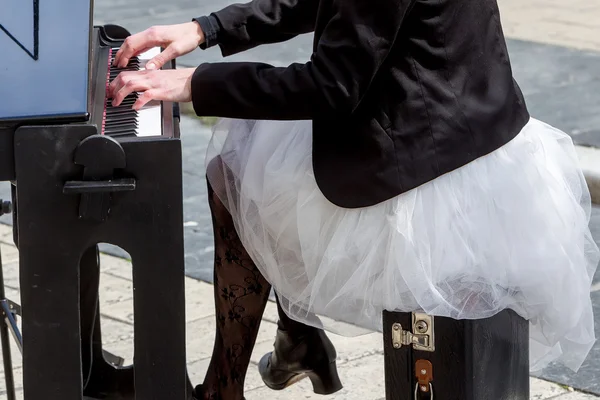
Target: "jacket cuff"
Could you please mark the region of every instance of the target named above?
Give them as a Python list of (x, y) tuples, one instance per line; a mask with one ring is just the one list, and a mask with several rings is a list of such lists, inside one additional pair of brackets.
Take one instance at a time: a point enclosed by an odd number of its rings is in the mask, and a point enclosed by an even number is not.
[(193, 21), (197, 22), (200, 26), (204, 34), (205, 40), (199, 47), (203, 50), (214, 46), (218, 44), (218, 40), (221, 29), (220, 25), (216, 17), (212, 15), (198, 17), (193, 19)]
[(208, 68), (210, 64), (204, 63), (197, 67), (195, 71), (192, 76), (191, 83), (191, 90), (192, 104), (194, 111), (197, 116), (207, 116), (207, 107), (206, 97), (210, 97), (205, 90), (206, 79), (204, 79), (203, 72)]

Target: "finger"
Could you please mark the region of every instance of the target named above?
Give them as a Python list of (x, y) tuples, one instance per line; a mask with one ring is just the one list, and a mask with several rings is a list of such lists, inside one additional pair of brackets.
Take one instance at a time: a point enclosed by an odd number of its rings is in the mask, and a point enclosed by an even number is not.
[(160, 100), (161, 98), (160, 94), (160, 90), (156, 89), (151, 89), (144, 91), (138, 98), (134, 104), (133, 107), (134, 110), (138, 111), (149, 102), (153, 100)]
[[(152, 48), (156, 46), (152, 44), (145, 47), (132, 47), (132, 45), (128, 45), (128, 47), (121, 47), (118, 52), (113, 63), (113, 67), (124, 68), (128, 65), (131, 59)], [(119, 56), (119, 51), (121, 53)]]
[(178, 50), (171, 44), (165, 50), (154, 57), (149, 61), (148, 61), (146, 65), (146, 69), (153, 70), (162, 68), (165, 64), (171, 60), (176, 58), (180, 55)]
[(126, 71), (120, 72), (114, 80), (109, 83), (107, 90), (107, 96), (113, 98), (116, 92), (122, 88), (126, 83), (133, 79), (137, 79), (138, 76), (143, 75), (147, 75), (150, 71), (139, 70), (141, 71)]
[(119, 67), (122, 62), (128, 63), (130, 58), (132, 57), (135, 52), (135, 49), (131, 48), (131, 38), (137, 40), (132, 36), (125, 39), (125, 40), (115, 55), (113, 62), (113, 67)]
[(116, 92), (113, 97), (112, 101), (112, 105), (116, 107), (120, 105), (123, 100), (129, 95), (134, 92), (144, 92), (150, 89), (150, 81), (143, 76), (138, 76), (128, 80), (120, 87), (116, 87)]
[(156, 27), (152, 27), (134, 35), (127, 37), (115, 56), (115, 59), (113, 65), (122, 68), (126, 66), (131, 58), (150, 48), (160, 45), (160, 29)]
[(117, 52), (114, 59), (113, 66), (122, 68), (126, 66), (131, 58), (132, 57), (142, 52), (144, 48), (151, 46), (149, 44), (145, 44), (149, 39), (147, 30), (127, 37)]
[(130, 62), (133, 57), (135, 57), (152, 48), (152, 45), (151, 47), (141, 48), (135, 51), (130, 57), (127, 57), (121, 56), (118, 61), (115, 57), (115, 61), (113, 63), (113, 67), (120, 68), (125, 68)]
[(123, 86), (124, 82), (125, 79), (129, 79), (130, 76), (132, 72), (128, 71), (124, 72), (122, 72), (117, 75), (117, 77), (110, 82), (107, 89), (107, 96), (112, 98), (112, 97), (117, 90)]

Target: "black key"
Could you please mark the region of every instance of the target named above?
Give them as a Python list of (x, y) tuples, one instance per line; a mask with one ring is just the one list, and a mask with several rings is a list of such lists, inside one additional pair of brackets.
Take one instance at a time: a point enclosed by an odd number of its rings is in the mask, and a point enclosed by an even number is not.
[(122, 113), (120, 114), (113, 114), (109, 116), (107, 114), (107, 122), (112, 122), (110, 123), (117, 122), (121, 122), (136, 121), (137, 123), (137, 116), (135, 113), (129, 114)]

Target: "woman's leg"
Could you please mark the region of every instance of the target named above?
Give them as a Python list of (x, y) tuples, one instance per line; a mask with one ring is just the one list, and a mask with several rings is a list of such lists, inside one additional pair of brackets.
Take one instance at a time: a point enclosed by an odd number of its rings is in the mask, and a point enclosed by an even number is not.
[(243, 399), (244, 382), (251, 355), (271, 287), (259, 271), (244, 248), (235, 230), (232, 217), (208, 183), (208, 198), (212, 216), (215, 246), (214, 277), (214, 287), (216, 314), (216, 336), (212, 358), (202, 388), (198, 389), (196, 395), (200, 399), (239, 400)]
[[(244, 380), (264, 310), (267, 302), (271, 287), (255, 265), (242, 244), (235, 229), (232, 217), (208, 182), (208, 199), (212, 217), (215, 246), (214, 279), (215, 300), (217, 327), (214, 347), (210, 365), (204, 382), (196, 391), (196, 397), (200, 400), (208, 399), (231, 400), (243, 399)], [(263, 356), (259, 369), (264, 381), (271, 387), (280, 389), (288, 386), (302, 376), (311, 378), (316, 392), (324, 394), (332, 393), (342, 388), (335, 365), (336, 354), (335, 349), (322, 330), (307, 326), (286, 316), (277, 298), (279, 318), (274, 352)], [(215, 179), (223, 177), (223, 181), (214, 181), (219, 185), (224, 185), (225, 181), (222, 161), (217, 157), (208, 165), (208, 172)], [(299, 352), (291, 349), (304, 348)]]

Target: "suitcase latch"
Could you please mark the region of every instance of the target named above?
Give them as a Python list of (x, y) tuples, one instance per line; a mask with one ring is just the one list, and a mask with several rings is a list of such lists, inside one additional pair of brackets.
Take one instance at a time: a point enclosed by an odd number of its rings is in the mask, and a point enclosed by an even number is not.
[(394, 348), (398, 349), (404, 346), (408, 346), (412, 345), (413, 349), (422, 351), (435, 352), (434, 324), (434, 318), (428, 315), (419, 313), (412, 313), (412, 331), (403, 329), (402, 325), (398, 323), (394, 323), (392, 326), (392, 343)]

